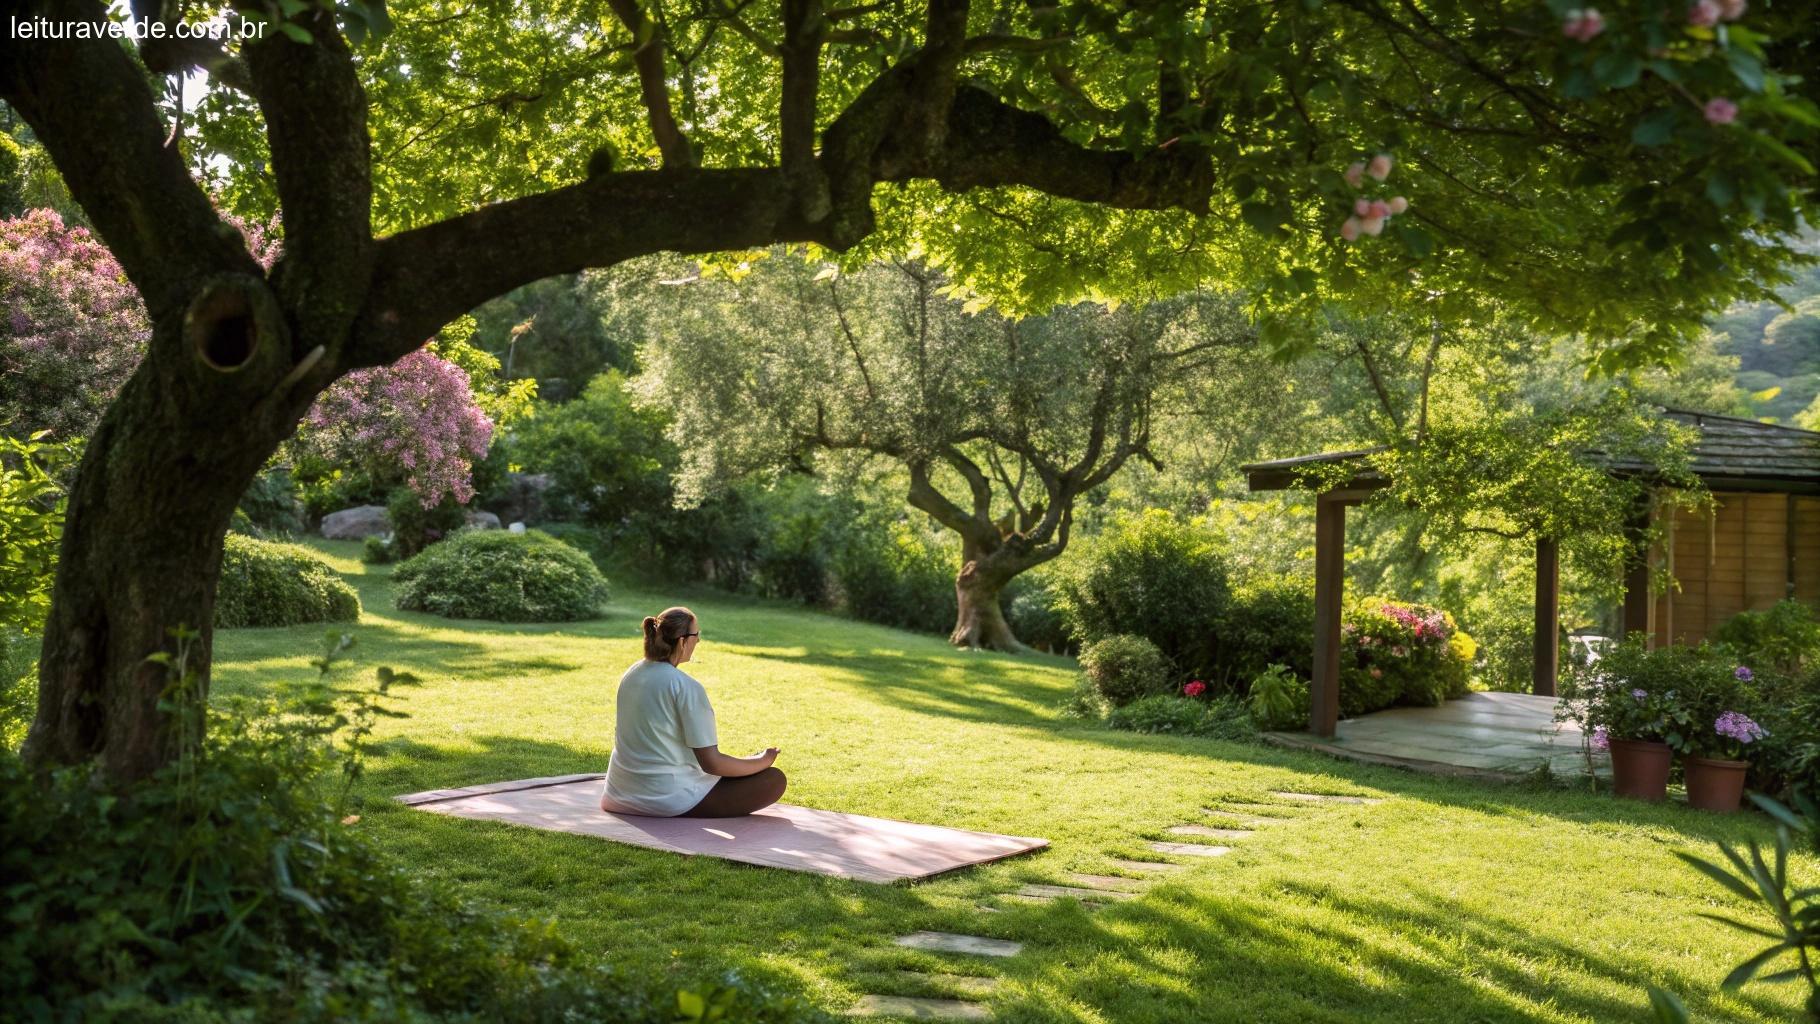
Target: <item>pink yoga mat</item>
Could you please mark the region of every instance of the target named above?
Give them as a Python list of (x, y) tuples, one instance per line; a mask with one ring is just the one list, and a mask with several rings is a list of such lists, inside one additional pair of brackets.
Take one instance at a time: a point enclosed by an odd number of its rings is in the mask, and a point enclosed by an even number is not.
[(594, 836), (616, 842), (688, 855), (704, 855), (739, 862), (880, 883), (917, 879), (1046, 847), (1045, 839), (992, 834), (779, 804), (752, 815), (726, 819), (658, 818), (608, 813), (599, 809), (603, 775), (574, 775), (515, 781), (405, 795), (395, 799), (420, 810), (460, 817), (503, 821), (537, 828)]

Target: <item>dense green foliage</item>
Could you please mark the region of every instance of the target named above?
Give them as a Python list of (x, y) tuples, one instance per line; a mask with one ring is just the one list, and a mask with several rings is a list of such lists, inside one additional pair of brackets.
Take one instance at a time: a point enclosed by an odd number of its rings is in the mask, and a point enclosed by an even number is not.
[(1176, 672), (1154, 643), (1139, 635), (1112, 634), (1093, 641), (1083, 647), (1079, 659), (1084, 675), (1098, 695), (1115, 709), (1146, 697), (1172, 694), (1176, 687)]
[(551, 517), (614, 527), (633, 517), (664, 512), (670, 504), (669, 477), (677, 462), (676, 449), (664, 433), (669, 420), (661, 411), (638, 407), (622, 373), (613, 369), (589, 381), (580, 396), (561, 404), (540, 406), (535, 416), (512, 431), (506, 444), (510, 461), (550, 475), (553, 484), (544, 497)]
[(360, 608), (356, 593), (327, 565), (308, 548), (230, 533), (225, 542), (215, 609), (215, 626), (221, 628), (282, 626), (319, 622), (353, 622), (359, 618)]
[(300, 535), (305, 531), (305, 511), (298, 487), (286, 466), (273, 466), (262, 472), (244, 494), (236, 510), (245, 517), (247, 526), (264, 538), (279, 538)]
[(1078, 555), (1056, 571), (1057, 607), (1072, 633), (1089, 644), (1107, 637), (1129, 633), (1146, 638), (1169, 659), (1174, 676), (1212, 678), (1220, 625), (1227, 614), (1231, 593), (1228, 568), (1213, 538), (1159, 509), (1113, 525), (1082, 545)]
[(1243, 741), (1255, 738), (1257, 728), (1244, 702), (1228, 694), (1208, 701), (1170, 694), (1159, 694), (1140, 698), (1130, 703), (1111, 710), (1105, 722), (1112, 728), (1130, 732), (1209, 737), (1226, 740)]
[(422, 551), (432, 544), (455, 534), (466, 524), (466, 507), (452, 495), (445, 495), (427, 508), (414, 490), (406, 487), (395, 487), (385, 501), (387, 516), (392, 525), (392, 534), (388, 549), (392, 558), (408, 558)]
[(545, 534), (533, 531), (523, 534), (495, 531), (463, 531), (402, 563), (394, 571), (397, 606), (455, 618), (487, 619), (512, 622), (557, 622), (596, 618), (608, 596), (607, 581), (585, 553)]
[(1273, 664), (1252, 679), (1248, 688), (1248, 707), (1252, 718), (1261, 730), (1298, 730), (1307, 725), (1310, 708), (1310, 687), (1307, 680), (1294, 674), (1285, 665)]
[(1722, 623), (1714, 633), (1712, 640), (1729, 648), (1738, 663), (1757, 671), (1792, 676), (1820, 667), (1820, 621), (1811, 607), (1795, 599), (1785, 599), (1764, 610), (1743, 612)]

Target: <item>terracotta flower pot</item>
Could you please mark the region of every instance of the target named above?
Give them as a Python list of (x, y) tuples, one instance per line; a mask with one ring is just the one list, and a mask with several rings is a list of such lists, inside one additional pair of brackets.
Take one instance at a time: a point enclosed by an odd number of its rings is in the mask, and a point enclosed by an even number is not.
[(1654, 741), (1615, 739), (1610, 740), (1609, 748), (1613, 770), (1613, 790), (1619, 796), (1648, 801), (1659, 801), (1665, 798), (1673, 751), (1667, 744)]
[(1701, 809), (1724, 813), (1735, 812), (1740, 808), (1749, 762), (1689, 756), (1684, 762), (1685, 781), (1689, 806)]

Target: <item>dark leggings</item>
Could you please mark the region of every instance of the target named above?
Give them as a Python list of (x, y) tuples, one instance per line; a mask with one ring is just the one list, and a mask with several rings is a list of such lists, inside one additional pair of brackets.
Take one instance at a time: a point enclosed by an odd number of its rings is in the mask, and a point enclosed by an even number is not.
[(769, 767), (752, 775), (740, 777), (722, 777), (702, 800), (692, 808), (677, 816), (697, 818), (727, 818), (747, 815), (777, 802), (785, 792), (787, 781), (785, 774), (775, 767)]

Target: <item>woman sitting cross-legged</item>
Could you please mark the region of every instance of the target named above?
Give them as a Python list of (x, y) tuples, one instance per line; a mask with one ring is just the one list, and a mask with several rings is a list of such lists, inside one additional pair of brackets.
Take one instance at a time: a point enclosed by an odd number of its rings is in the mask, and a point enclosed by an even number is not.
[(673, 607), (644, 620), (644, 658), (625, 671), (618, 686), (615, 740), (600, 807), (605, 811), (650, 816), (719, 818), (746, 815), (777, 802), (786, 790), (786, 776), (772, 765), (780, 752), (775, 746), (749, 758), (727, 755), (719, 751), (714, 713), (703, 685), (680, 670), (700, 641), (699, 622), (687, 608)]

